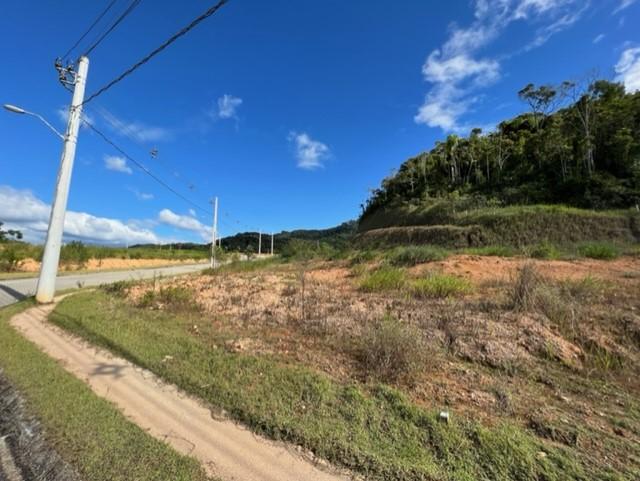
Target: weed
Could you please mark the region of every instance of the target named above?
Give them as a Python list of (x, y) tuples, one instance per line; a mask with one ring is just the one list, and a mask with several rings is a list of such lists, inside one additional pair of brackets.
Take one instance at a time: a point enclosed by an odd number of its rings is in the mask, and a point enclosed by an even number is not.
[(469, 281), (455, 276), (444, 274), (432, 274), (427, 277), (415, 280), (411, 284), (410, 288), (413, 295), (418, 298), (446, 298), (465, 294), (471, 291), (471, 285)]
[(545, 241), (535, 246), (530, 250), (529, 255), (530, 257), (538, 259), (558, 259), (560, 256), (560, 251), (554, 245), (550, 243)]
[(397, 268), (384, 266), (367, 275), (360, 283), (360, 289), (364, 291), (371, 292), (395, 290), (398, 290), (404, 287), (406, 283), (406, 274), (404, 270)]
[(602, 242), (593, 242), (584, 244), (578, 250), (579, 254), (585, 257), (594, 259), (605, 260), (611, 260), (620, 256), (620, 251), (614, 244)]
[(141, 308), (147, 308), (178, 312), (199, 311), (199, 307), (195, 300), (192, 292), (185, 287), (177, 286), (164, 286), (158, 290), (152, 289), (147, 290), (138, 301), (137, 306)]
[(415, 379), (425, 360), (425, 352), (421, 334), (417, 329), (401, 322), (387, 314), (383, 319), (366, 324), (357, 344), (356, 355), (362, 366), (364, 372), (384, 382), (395, 382), (399, 380), (411, 382)]
[(463, 253), (471, 255), (486, 256), (509, 257), (515, 256), (517, 254), (517, 250), (513, 248), (508, 246), (498, 245), (490, 246), (464, 249)]
[(423, 263), (443, 260), (448, 256), (448, 252), (441, 248), (430, 245), (424, 245), (420, 246), (415, 246), (397, 247), (389, 252), (385, 257), (388, 262), (394, 266), (414, 266)]
[(512, 284), (510, 293), (509, 293), (511, 308), (518, 311), (525, 311), (530, 310), (534, 307), (538, 288), (541, 282), (541, 278), (535, 267), (532, 263), (525, 263), (519, 270), (513, 283)]
[(358, 250), (350, 256), (349, 260), (350, 266), (354, 266), (365, 263), (375, 260), (377, 256), (375, 252), (371, 250)]
[(131, 287), (132, 283), (131, 281), (119, 281), (111, 283), (100, 285), (100, 289), (109, 294), (122, 298), (126, 297), (129, 288)]

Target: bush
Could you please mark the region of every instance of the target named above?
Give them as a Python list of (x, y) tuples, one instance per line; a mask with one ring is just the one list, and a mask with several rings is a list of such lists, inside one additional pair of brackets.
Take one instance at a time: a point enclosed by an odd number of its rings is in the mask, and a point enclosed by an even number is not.
[(585, 257), (594, 259), (605, 260), (611, 260), (619, 257), (620, 253), (618, 248), (614, 245), (610, 243), (598, 242), (583, 244), (579, 249), (579, 254)]
[(384, 318), (366, 325), (358, 341), (356, 355), (367, 375), (372, 376), (383, 382), (395, 382), (401, 380), (408, 382), (413, 381), (419, 372), (426, 357), (421, 334), (418, 329), (402, 323), (389, 315)]
[(161, 287), (159, 291), (155, 291), (151, 289), (145, 292), (138, 302), (138, 307), (145, 308), (150, 308), (161, 309), (176, 312), (180, 312), (195, 311), (199, 310), (199, 306), (195, 301), (192, 291), (184, 287), (178, 286)]
[(100, 289), (109, 294), (113, 295), (117, 297), (125, 297), (129, 288), (133, 283), (130, 281), (118, 281), (108, 284), (104, 284), (100, 285)]
[(84, 267), (90, 257), (90, 253), (84, 244), (79, 241), (72, 241), (62, 247), (60, 254), (60, 261), (64, 264), (71, 264), (76, 266), (79, 268)]
[(376, 253), (371, 250), (358, 250), (350, 256), (349, 261), (350, 265), (353, 266), (372, 261), (376, 259)]
[(542, 259), (556, 259), (560, 257), (560, 253), (558, 249), (552, 244), (548, 242), (542, 242), (532, 248), (529, 254), (531, 258)]
[(288, 260), (310, 260), (316, 258), (322, 258), (326, 259), (334, 257), (336, 254), (336, 249), (326, 243), (299, 239), (292, 239), (281, 249), (281, 258)]
[(398, 290), (405, 286), (406, 282), (406, 275), (404, 270), (392, 267), (385, 266), (367, 275), (360, 283), (360, 289), (370, 292), (393, 290)]
[(446, 258), (448, 254), (444, 249), (429, 245), (425, 245), (421, 246), (417, 246), (397, 247), (389, 252), (385, 257), (389, 263), (395, 266), (414, 266), (422, 263), (442, 260)]
[(411, 291), (414, 296), (420, 298), (446, 298), (467, 293), (471, 291), (471, 285), (469, 281), (455, 276), (444, 274), (434, 274), (424, 278), (415, 280), (411, 285)]
[(20, 265), (27, 256), (25, 251), (15, 244), (7, 244), (0, 247), (0, 271), (9, 272), (15, 272), (20, 266)]

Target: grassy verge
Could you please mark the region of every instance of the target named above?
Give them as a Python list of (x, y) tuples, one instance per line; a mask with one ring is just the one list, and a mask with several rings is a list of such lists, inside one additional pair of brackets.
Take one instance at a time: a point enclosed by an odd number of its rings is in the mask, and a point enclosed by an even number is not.
[[(437, 413), (414, 406), (397, 390), (380, 384), (362, 385), (337, 383), (327, 376), (296, 365), (280, 363), (270, 358), (247, 355), (215, 347), (215, 332), (190, 333), (195, 314), (172, 314), (136, 308), (125, 300), (101, 291), (68, 297), (58, 307), (52, 317), (54, 323), (84, 338), (131, 360), (227, 412), (259, 433), (296, 443), (335, 463), (357, 470), (371, 480), (549, 480), (607, 479), (601, 472), (586, 472), (570, 449), (545, 443), (526, 431), (508, 422), (499, 422), (490, 428), (454, 415), (450, 423), (439, 423)], [(162, 362), (168, 354), (172, 356), (172, 362)]]
[(65, 371), (61, 366), (16, 332), (8, 323), (11, 316), (30, 306), (30, 302), (25, 302), (0, 310), (0, 366), (7, 377), (27, 400), (28, 408), (43, 424), (48, 440), (61, 456), (75, 468), (83, 479), (95, 481), (146, 481), (167, 479), (185, 481), (203, 481), (207, 479), (196, 460), (178, 454), (167, 445), (151, 437), (124, 417), (111, 403), (95, 395), (84, 383)]

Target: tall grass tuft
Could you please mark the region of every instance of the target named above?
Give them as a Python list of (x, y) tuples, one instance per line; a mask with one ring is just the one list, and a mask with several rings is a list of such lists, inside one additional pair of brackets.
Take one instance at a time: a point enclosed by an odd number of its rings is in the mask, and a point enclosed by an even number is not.
[(415, 297), (422, 298), (447, 298), (465, 294), (471, 291), (471, 285), (469, 281), (455, 276), (444, 274), (432, 274), (430, 276), (413, 281), (410, 288), (411, 292)]
[(397, 247), (389, 252), (385, 257), (390, 264), (396, 266), (414, 266), (423, 263), (443, 260), (448, 256), (448, 252), (441, 248), (430, 245), (424, 245), (420, 246), (409, 246)]
[(579, 254), (585, 257), (600, 260), (610, 260), (615, 259), (620, 256), (620, 251), (614, 244), (602, 242), (593, 242), (584, 244), (578, 250)]
[(383, 266), (364, 277), (360, 283), (360, 289), (364, 291), (371, 292), (395, 290), (403, 288), (406, 284), (406, 274), (404, 270), (395, 267)]

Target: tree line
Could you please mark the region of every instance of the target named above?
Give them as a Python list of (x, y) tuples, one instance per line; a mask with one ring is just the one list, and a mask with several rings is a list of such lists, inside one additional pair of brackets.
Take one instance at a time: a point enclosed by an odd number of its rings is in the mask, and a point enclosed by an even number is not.
[(640, 92), (627, 93), (621, 84), (600, 79), (583, 83), (564, 82), (558, 86), (529, 84), (517, 93), (529, 111), (498, 124), (495, 131), (485, 134), (476, 127), (466, 138), (451, 133), (444, 141), (438, 141), (434, 148), (404, 162), (398, 170), (383, 180), (380, 187), (374, 190), (362, 209), (363, 217), (379, 208), (401, 202), (419, 203), (434, 198), (467, 196), (504, 205), (520, 204), (557, 203), (592, 209), (626, 208), (640, 204)]

